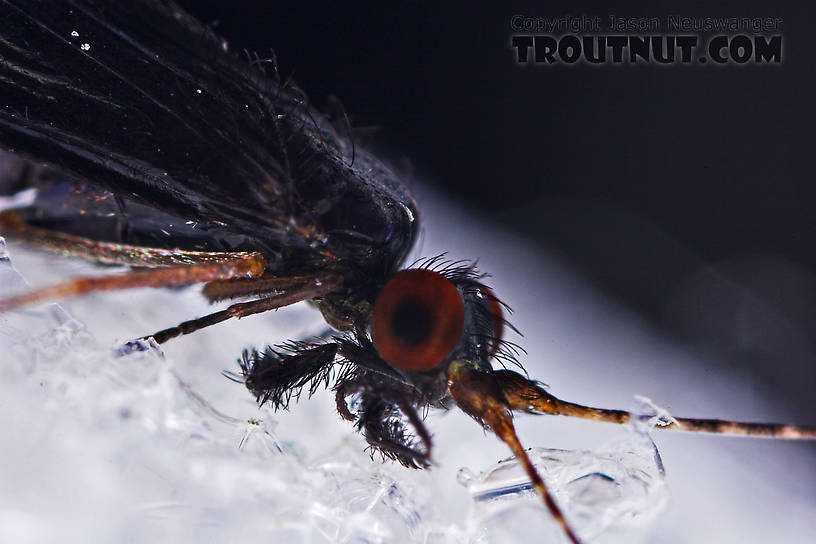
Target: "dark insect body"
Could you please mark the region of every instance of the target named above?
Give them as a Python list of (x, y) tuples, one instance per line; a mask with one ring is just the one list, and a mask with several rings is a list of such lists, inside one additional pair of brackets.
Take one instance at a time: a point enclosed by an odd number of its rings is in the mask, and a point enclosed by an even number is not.
[[(160, 343), (231, 318), (259, 313), (304, 300), (312, 300), (335, 331), (333, 336), (245, 352), (235, 376), (263, 403), (282, 409), (303, 390), (327, 386), (335, 391), (338, 411), (362, 432), (372, 448), (410, 468), (427, 467), (431, 459), (431, 436), (421, 420), (425, 409), (457, 406), (503, 439), (526, 470), (534, 486), (573, 543), (578, 541), (514, 433), (512, 411), (558, 414), (622, 423), (630, 421), (628, 412), (591, 408), (559, 400), (517, 372), (493, 369), (492, 360), (515, 362), (516, 347), (501, 338), (506, 324), (503, 307), (472, 264), (432, 258), (400, 270), (419, 229), (419, 210), (410, 194), (391, 169), (354, 144), (312, 107), (294, 84), (279, 77), (273, 59), (233, 55), (221, 39), (169, 1), (117, 3), (99, 1), (31, 2), (0, 1), (0, 146), (13, 154), (0, 154), (0, 192), (36, 187), (37, 197), (24, 208), (0, 213), (0, 233), (56, 252), (133, 267), (124, 275), (73, 279), (52, 287), (0, 301), (0, 312), (51, 298), (102, 290), (205, 283), (203, 294), (210, 300), (244, 299), (226, 309), (150, 335)], [(679, 418), (663, 428), (772, 437), (814, 439), (816, 430), (807, 427)]]

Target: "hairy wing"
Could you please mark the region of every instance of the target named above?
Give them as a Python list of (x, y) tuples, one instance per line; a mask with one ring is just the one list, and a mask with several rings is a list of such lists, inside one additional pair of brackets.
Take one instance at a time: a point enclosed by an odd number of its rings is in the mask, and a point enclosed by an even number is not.
[(353, 152), (348, 141), (338, 136), (324, 118), (306, 105), (301, 91), (278, 79), (274, 69), (265, 74), (262, 61), (253, 63), (229, 51), (225, 42), (169, 1), (111, 2), (104, 0), (28, 1), (0, 0), (0, 147), (53, 166), (89, 184), (187, 221), (249, 236), (272, 255), (291, 260), (293, 250), (303, 255), (329, 255), (380, 269), (394, 267), (409, 249), (417, 229), (415, 202), (391, 171), (365, 152), (358, 152), (354, 164), (349, 164)]
[(255, 76), (247, 63), (239, 63), (207, 30), (168, 3), (57, 2), (6, 2), (2, 4), (0, 39), (2, 62), (2, 109), (0, 113), (0, 137), (5, 146), (50, 163), (105, 188), (167, 207), (169, 212), (228, 215), (240, 210), (250, 214), (257, 206), (277, 202), (286, 182), (285, 162), (279, 145), (274, 142), (274, 90), (270, 82)]

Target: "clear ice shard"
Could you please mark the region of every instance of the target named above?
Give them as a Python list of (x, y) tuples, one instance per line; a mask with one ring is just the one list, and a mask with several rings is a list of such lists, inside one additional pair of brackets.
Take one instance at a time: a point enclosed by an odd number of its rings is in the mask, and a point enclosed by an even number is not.
[[(659, 452), (649, 434), (652, 428), (664, 424), (671, 416), (644, 398), (636, 396), (637, 408), (633, 413), (633, 421), (625, 432), (592, 451), (573, 451), (543, 448), (529, 448), (528, 454), (561, 507), (569, 523), (583, 539), (590, 540), (612, 528), (649, 521), (665, 507), (668, 496), (665, 480), (665, 472)], [(494, 466), (477, 475), (465, 467), (459, 473), (459, 482), (469, 490), (474, 502), (470, 522), (482, 530), (487, 543), (528, 538), (532, 534), (548, 534), (555, 543), (566, 537), (552, 519), (517, 460), (511, 457), (500, 461)], [(537, 518), (540, 528), (532, 527), (529, 520)]]
[[(39, 360), (48, 359), (50, 351), (58, 350), (60, 345), (65, 342), (82, 328), (81, 324), (74, 320), (56, 304), (49, 304), (33, 308), (28, 308), (6, 314), (0, 314), (0, 353), (16, 351), (24, 365), (31, 367)], [(28, 284), (13, 266), (4, 238), (0, 235), (0, 299), (20, 294), (29, 288)], [(34, 340), (41, 336), (42, 340)]]

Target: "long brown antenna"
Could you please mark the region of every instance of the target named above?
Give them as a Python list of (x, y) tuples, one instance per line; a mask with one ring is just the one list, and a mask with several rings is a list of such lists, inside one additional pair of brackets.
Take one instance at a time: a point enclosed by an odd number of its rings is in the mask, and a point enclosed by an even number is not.
[[(510, 407), (514, 410), (574, 417), (622, 424), (629, 423), (631, 419), (630, 413), (622, 410), (606, 409), (589, 407), (559, 399), (546, 391), (535, 382), (527, 379), (518, 373), (507, 370), (498, 370), (493, 373)], [(809, 440), (816, 440), (816, 427), (790, 424), (768, 423), (751, 423), (712, 419), (673, 418), (663, 424), (659, 423), (655, 428), (671, 430), (782, 439)]]

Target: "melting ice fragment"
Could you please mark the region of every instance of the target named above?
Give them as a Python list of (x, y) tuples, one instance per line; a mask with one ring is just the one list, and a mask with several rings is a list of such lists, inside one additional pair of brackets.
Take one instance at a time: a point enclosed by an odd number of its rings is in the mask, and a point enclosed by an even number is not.
[[(659, 453), (649, 434), (652, 427), (665, 425), (672, 420), (670, 415), (647, 399), (636, 397), (638, 405), (627, 431), (592, 451), (576, 451), (542, 448), (529, 448), (528, 454), (563, 509), (568, 520), (582, 538), (591, 539), (613, 527), (650, 520), (665, 507), (667, 496), (664, 467)], [(486, 528), (488, 541), (509, 538), (521, 539), (531, 534), (530, 516), (548, 519), (540, 529), (558, 539), (559, 531), (516, 459), (511, 457), (500, 461), (480, 475), (463, 468), (459, 474), (459, 482), (469, 490), (473, 498), (472, 523)], [(520, 512), (529, 522), (519, 524)]]
[[(0, 313), (0, 355), (7, 354), (5, 358), (0, 357), (2, 361), (9, 363), (16, 359), (24, 371), (31, 372), (39, 362), (50, 361), (68, 343), (75, 337), (84, 335), (84, 325), (71, 318), (58, 304), (50, 303), (44, 305)], [(4, 239), (0, 236), (0, 299), (12, 297), (30, 289), (28, 282), (22, 277), (14, 267)], [(14, 353), (14, 358), (7, 356)]]

